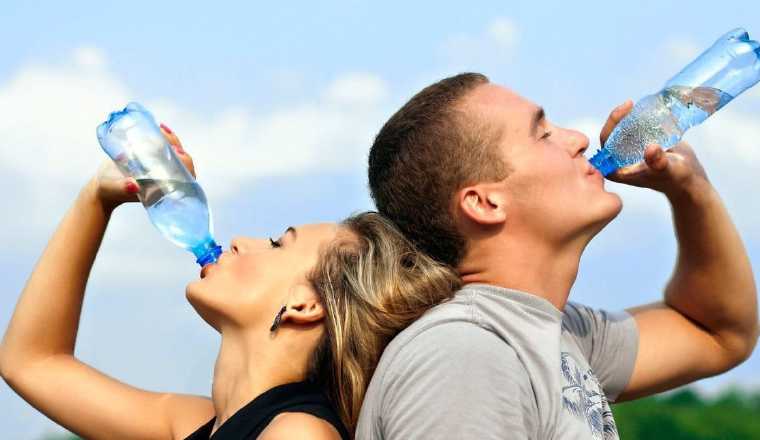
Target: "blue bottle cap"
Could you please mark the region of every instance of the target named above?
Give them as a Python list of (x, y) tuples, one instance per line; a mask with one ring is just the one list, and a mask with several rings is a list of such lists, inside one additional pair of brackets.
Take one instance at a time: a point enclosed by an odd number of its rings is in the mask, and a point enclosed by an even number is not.
[(217, 262), (219, 257), (222, 253), (222, 249), (220, 245), (216, 245), (211, 247), (202, 255), (197, 258), (196, 262), (202, 267), (208, 264)]
[(606, 148), (600, 148), (590, 160), (591, 165), (595, 167), (604, 177), (618, 169), (620, 166), (615, 159)]

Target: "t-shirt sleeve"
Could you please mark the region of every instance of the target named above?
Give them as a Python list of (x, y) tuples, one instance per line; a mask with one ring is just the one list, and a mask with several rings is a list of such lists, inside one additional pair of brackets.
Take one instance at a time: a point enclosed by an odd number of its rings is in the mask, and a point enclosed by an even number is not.
[(563, 321), (564, 328), (574, 336), (601, 385), (608, 400), (614, 402), (627, 385), (632, 374), (638, 350), (639, 334), (634, 318), (628, 313), (624, 311), (613, 313), (602, 310), (597, 310), (580, 304), (568, 303), (565, 309), (565, 315)]
[(419, 334), (400, 350), (386, 373), (380, 420), (385, 440), (458, 438), (467, 439), (526, 439), (530, 437), (532, 422), (538, 419), (527, 373), (513, 349), (491, 332), (470, 323), (455, 322), (438, 325)]

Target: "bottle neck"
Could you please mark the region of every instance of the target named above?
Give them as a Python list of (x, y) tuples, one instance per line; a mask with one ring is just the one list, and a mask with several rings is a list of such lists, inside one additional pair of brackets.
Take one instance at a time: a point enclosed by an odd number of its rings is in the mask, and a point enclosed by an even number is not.
[(208, 264), (212, 263), (216, 263), (218, 259), (222, 252), (222, 248), (212, 239), (211, 239), (205, 243), (201, 246), (197, 248), (192, 250), (192, 251), (197, 258), (196, 263), (203, 267)]

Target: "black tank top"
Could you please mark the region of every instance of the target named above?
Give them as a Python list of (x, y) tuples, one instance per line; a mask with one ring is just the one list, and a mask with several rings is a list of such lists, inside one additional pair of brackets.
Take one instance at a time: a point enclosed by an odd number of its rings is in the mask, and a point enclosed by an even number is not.
[(184, 440), (255, 440), (258, 436), (277, 415), (284, 412), (294, 412), (307, 413), (324, 420), (332, 424), (344, 440), (351, 440), (349, 435), (332, 405), (318, 386), (308, 382), (299, 382), (281, 385), (264, 392), (239, 410), (221, 425), (217, 431), (210, 438), (211, 431), (215, 422), (215, 417)]

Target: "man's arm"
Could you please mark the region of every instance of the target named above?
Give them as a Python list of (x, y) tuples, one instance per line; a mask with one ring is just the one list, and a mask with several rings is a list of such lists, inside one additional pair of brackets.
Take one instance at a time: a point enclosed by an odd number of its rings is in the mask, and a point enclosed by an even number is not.
[[(618, 182), (652, 189), (665, 194), (671, 204), (678, 243), (678, 258), (674, 272), (666, 287), (663, 301), (630, 309), (639, 329), (639, 347), (632, 376), (619, 400), (638, 398), (723, 372), (737, 365), (750, 356), (756, 344), (759, 332), (758, 325), (757, 294), (751, 266), (740, 237), (725, 207), (690, 146), (683, 142), (666, 151), (655, 145), (647, 146), (644, 162), (617, 171), (609, 177)], [(615, 126), (632, 109), (632, 102), (628, 101), (612, 112), (600, 135), (602, 145)]]
[(621, 400), (642, 397), (723, 372), (739, 364), (751, 354), (758, 336), (757, 294), (750, 262), (738, 233), (716, 191), (706, 181), (676, 196), (669, 197), (678, 241), (678, 258), (674, 273), (666, 287), (663, 301), (629, 310), (636, 320), (640, 334), (640, 345), (631, 380), (621, 396)]

